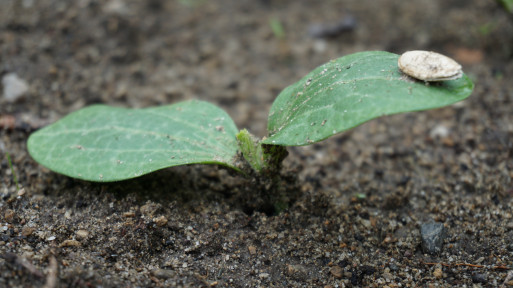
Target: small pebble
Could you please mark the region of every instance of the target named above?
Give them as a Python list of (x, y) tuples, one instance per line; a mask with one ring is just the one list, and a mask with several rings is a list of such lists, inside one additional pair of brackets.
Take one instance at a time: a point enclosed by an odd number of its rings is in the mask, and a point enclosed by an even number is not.
[(513, 221), (509, 221), (506, 225), (506, 228), (509, 230), (513, 230)]
[(35, 228), (33, 227), (23, 227), (22, 232), (21, 232), (23, 236), (27, 237), (31, 235), (35, 230)]
[(342, 278), (343, 274), (343, 268), (342, 268), (339, 266), (334, 266), (330, 268), (330, 272), (335, 278), (340, 279)]
[(421, 225), (421, 245), (424, 252), (433, 255), (441, 252), (443, 243), (445, 236), (445, 229), (443, 223), (429, 222), (430, 223), (425, 223)]
[(62, 242), (59, 246), (60, 247), (77, 247), (81, 246), (81, 243), (79, 241), (75, 240), (66, 240)]
[(4, 217), (5, 221), (6, 221), (10, 223), (13, 219), (15, 215), (15, 212), (11, 209), (7, 209), (4, 214)]
[(154, 215), (160, 207), (160, 205), (152, 202), (150, 201), (148, 201), (145, 205), (141, 206), (139, 210), (141, 214), (142, 214), (147, 217), (153, 217)]
[(103, 12), (107, 14), (118, 15), (125, 15), (129, 13), (129, 11), (125, 2), (121, 0), (111, 0), (106, 2), (103, 8)]
[(298, 264), (294, 264), (296, 265), (287, 265), (287, 269), (286, 271), (287, 275), (292, 277), (295, 279), (304, 279), (308, 273), (307, 269), (302, 265)]
[(28, 85), (26, 81), (20, 78), (14, 73), (10, 73), (3, 76), (2, 80), (2, 84), (4, 88), (3, 96), (6, 100), (10, 102), (14, 102), (25, 94), (28, 90)]
[(172, 270), (166, 269), (157, 269), (152, 271), (152, 274), (156, 277), (161, 279), (165, 279), (172, 278), (176, 276), (176, 272)]
[(443, 272), (441, 268), (436, 268), (433, 273), (433, 276), (438, 279), (441, 279), (443, 276)]
[(264, 279), (268, 278), (270, 276), (269, 273), (260, 273), (259, 276), (259, 278)]
[(472, 275), (472, 282), (475, 283), (487, 283), (487, 278), (486, 274), (478, 273)]
[(256, 253), (256, 247), (251, 245), (248, 247), (248, 250), (251, 255), (255, 255)]
[(345, 32), (353, 31), (357, 26), (357, 22), (354, 17), (349, 15), (343, 19), (337, 22), (325, 24), (313, 24), (309, 25), (308, 29), (308, 33), (311, 37), (316, 38), (326, 38), (335, 37)]
[(21, 197), (25, 195), (26, 193), (26, 192), (25, 188), (21, 188), (17, 193), (18, 196)]
[(399, 269), (397, 265), (392, 263), (392, 264), (389, 265), (390, 270), (393, 271), (398, 271)]
[(436, 137), (443, 138), (449, 136), (450, 132), (449, 128), (441, 124), (436, 126), (430, 131), (430, 137), (433, 138), (438, 138)]
[(20, 248), (24, 251), (30, 252), (33, 251), (33, 248), (29, 245), (25, 245)]
[(76, 238), (79, 240), (86, 239), (88, 237), (89, 233), (87, 230), (78, 230), (76, 233)]
[(167, 224), (168, 222), (167, 218), (164, 216), (159, 216), (161, 217), (154, 218), (153, 221), (154, 222), (158, 225), (157, 226), (161, 227)]

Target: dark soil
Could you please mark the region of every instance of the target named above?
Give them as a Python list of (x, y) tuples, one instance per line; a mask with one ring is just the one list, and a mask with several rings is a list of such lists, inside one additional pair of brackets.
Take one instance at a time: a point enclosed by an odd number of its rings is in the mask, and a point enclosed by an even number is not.
[[(126, 0), (1, 0), (0, 5), (0, 77), (13, 72), (28, 83), (28, 93), (15, 101), (0, 97), (0, 287), (260, 287), (513, 287), (513, 281), (506, 279), (513, 266), (513, 17), (495, 1), (469, 0), (406, 1), (402, 0), (365, 1), (235, 0), (202, 1)], [(37, 164), (27, 153), (26, 141), (31, 132), (89, 104), (98, 103), (127, 107), (144, 107), (167, 104), (193, 98), (209, 101), (228, 111), (237, 125), (261, 137), (266, 135), (267, 114), (274, 98), (286, 86), (295, 82), (316, 66), (349, 53), (368, 50), (385, 50), (397, 53), (415, 49), (432, 50), (446, 54), (459, 61), (477, 85), (470, 99), (444, 109), (379, 118), (344, 134), (311, 146), (291, 148), (282, 170), (291, 200), (289, 207), (277, 215), (259, 205), (247, 205), (261, 200), (253, 181), (216, 166), (190, 166), (167, 169), (133, 180), (105, 185), (75, 180), (52, 172)], [(431, 221), (445, 224), (446, 235), (441, 252), (430, 255), (421, 248), (420, 226)], [(18, 192), (5, 153), (10, 153), (22, 191)], [(279, 21), (284, 29), (284, 36), (272, 31), (270, 21)]]

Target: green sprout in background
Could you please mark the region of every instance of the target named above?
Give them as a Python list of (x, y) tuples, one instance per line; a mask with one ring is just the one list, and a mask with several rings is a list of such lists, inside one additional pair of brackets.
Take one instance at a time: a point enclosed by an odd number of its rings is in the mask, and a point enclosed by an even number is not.
[(179, 4), (180, 3), (185, 6), (190, 7), (197, 7), (207, 2), (205, 1), (207, 0), (179, 0)]
[(19, 191), (19, 185), (17, 177), (13, 167), (10, 155), (6, 150), (6, 157), (8, 162), (9, 168), (10, 166), (11, 173), (13, 176), (14, 181), (16, 186), (16, 191)]
[(271, 19), (270, 17), (269, 24), (270, 26), (274, 36), (279, 39), (281, 39), (285, 38), (285, 30), (282, 24), (278, 18), (272, 17)]
[(239, 132), (233, 121), (227, 113), (211, 103), (196, 100), (182, 102), (171, 105), (141, 109), (128, 109), (97, 105), (84, 108), (32, 134), (28, 141), (28, 150), (36, 161), (54, 171), (68, 176), (85, 180), (103, 182), (124, 180), (140, 176), (167, 167), (191, 164), (218, 164), (247, 174), (272, 177), (279, 173), (281, 163), (287, 154), (286, 147), (309, 145), (346, 131), (377, 117), (406, 112), (433, 109), (449, 105), (467, 98), (472, 92), (474, 84), (464, 73), (459, 79), (435, 82), (418, 81), (402, 73), (398, 68), (398, 54), (377, 51), (352, 54), (329, 62), (315, 69), (298, 82), (286, 88), (278, 95), (271, 108), (268, 120), (268, 136), (260, 140), (244, 129)]
[(509, 13), (513, 13), (513, 0), (497, 0), (498, 3), (502, 5), (504, 9), (508, 11)]

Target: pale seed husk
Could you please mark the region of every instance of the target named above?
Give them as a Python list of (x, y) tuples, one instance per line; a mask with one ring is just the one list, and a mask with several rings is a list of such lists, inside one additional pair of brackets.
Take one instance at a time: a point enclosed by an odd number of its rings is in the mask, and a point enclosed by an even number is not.
[(404, 53), (399, 57), (398, 62), (399, 69), (408, 76), (424, 81), (439, 81), (454, 80), (462, 77), (463, 74), (461, 65), (452, 59), (436, 52), (415, 50), (417, 51), (409, 51)]

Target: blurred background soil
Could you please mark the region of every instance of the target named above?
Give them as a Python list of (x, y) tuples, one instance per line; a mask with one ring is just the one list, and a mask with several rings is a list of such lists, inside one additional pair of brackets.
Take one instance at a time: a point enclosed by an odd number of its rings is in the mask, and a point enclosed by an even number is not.
[[(0, 7), (0, 201), (0, 287), (244, 287), (512, 287), (513, 235), (513, 14), (494, 0), (379, 1), (229, 0), (136, 1), (132, 0), (1, 0)], [(201, 99), (219, 105), (231, 115), (239, 128), (246, 128), (259, 137), (266, 136), (267, 112), (278, 93), (314, 68), (334, 58), (359, 51), (382, 50), (398, 53), (416, 49), (437, 51), (457, 59), (477, 85), (472, 96), (459, 104), (433, 111), (404, 114), (374, 120), (351, 131), (312, 146), (291, 148), (284, 169), (285, 179), (295, 193), (288, 208), (277, 215), (258, 209), (248, 209), (244, 203), (259, 200), (250, 179), (215, 166), (193, 166), (169, 168), (134, 180), (108, 184), (89, 183), (58, 175), (35, 163), (27, 153), (26, 140), (33, 131), (87, 105), (98, 103), (134, 108), (168, 104), (188, 99)], [(434, 221), (444, 226), (438, 253), (425, 250), (421, 227)], [(18, 191), (5, 153), (11, 154), (14, 172), (24, 190)]]

